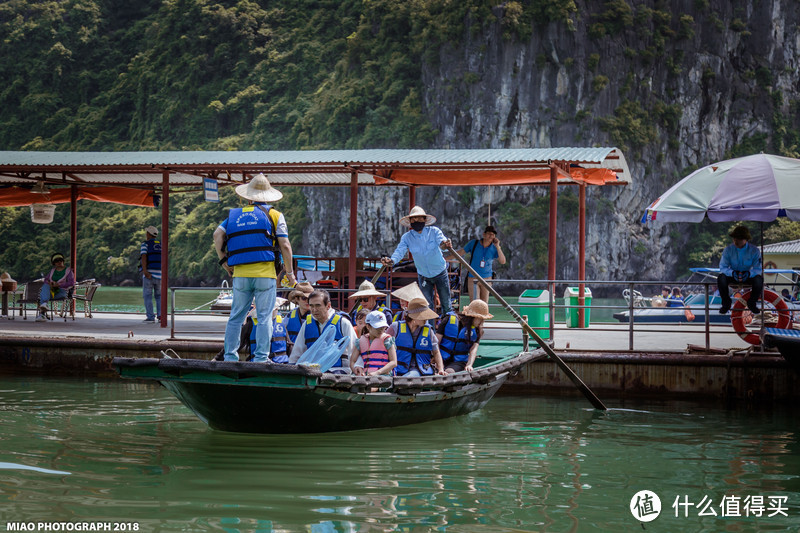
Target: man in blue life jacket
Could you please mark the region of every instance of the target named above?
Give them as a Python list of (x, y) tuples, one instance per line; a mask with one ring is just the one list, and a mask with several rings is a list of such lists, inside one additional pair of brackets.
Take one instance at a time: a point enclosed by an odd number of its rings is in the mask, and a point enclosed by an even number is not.
[(417, 271), (419, 287), (425, 295), (430, 307), (435, 309), (435, 301), (434, 292), (438, 293), (443, 315), (451, 311), (451, 298), (449, 278), (447, 267), (442, 251), (453, 244), (438, 227), (432, 226), (436, 221), (435, 217), (426, 213), (420, 206), (414, 206), (408, 215), (400, 219), (401, 225), (410, 228), (402, 237), (391, 257), (383, 257), (380, 262), (389, 267), (399, 262), (407, 253), (411, 253)]
[(307, 282), (299, 282), (289, 294), (288, 301), (296, 306), (289, 314), (284, 321), (285, 328), (288, 336), (287, 343), (287, 353), (291, 354), (292, 347), (303, 324), (309, 315), (310, 311), (308, 297), (314, 290), (311, 284)]
[(270, 204), (281, 199), (282, 194), (271, 186), (265, 175), (259, 173), (247, 184), (237, 186), (235, 192), (250, 203), (245, 208), (234, 208), (214, 232), (213, 239), (220, 263), (233, 278), (233, 300), (224, 339), (225, 361), (239, 361), (238, 350), (241, 328), (254, 297), (258, 324), (254, 362), (266, 362), (269, 356), (272, 331), (272, 311), (275, 305), (278, 268), (282, 254), (288, 281), (293, 286), (296, 282), (292, 268), (293, 261), (292, 250), (288, 237), (288, 230), (283, 214), (272, 208)]
[(725, 314), (730, 310), (732, 302), (728, 287), (730, 282), (749, 284), (752, 288), (747, 304), (749, 310), (754, 314), (759, 314), (757, 302), (762, 297), (763, 289), (763, 279), (760, 249), (748, 242), (751, 238), (749, 230), (746, 226), (737, 226), (728, 234), (734, 242), (727, 246), (723, 251), (719, 266), (720, 273), (717, 279), (717, 283), (722, 303), (718, 313)]
[(289, 361), (292, 364), (296, 364), (304, 352), (313, 345), (327, 327), (335, 328), (334, 340), (337, 341), (347, 336), (350, 340), (341, 358), (329, 371), (333, 373), (350, 373), (349, 358), (358, 340), (352, 324), (346, 314), (332, 308), (330, 302), (330, 294), (325, 289), (316, 289), (309, 297), (310, 314), (302, 326), (296, 338)]
[[(143, 293), (144, 303), (146, 315), (145, 323), (155, 324), (157, 316), (160, 320), (161, 312), (161, 245), (160, 241), (155, 239), (158, 235), (158, 229), (153, 226), (149, 226), (145, 229), (146, 235), (146, 240), (141, 244), (140, 251), (140, 269), (142, 273)], [(154, 297), (156, 304), (156, 313), (153, 312), (153, 301)]]

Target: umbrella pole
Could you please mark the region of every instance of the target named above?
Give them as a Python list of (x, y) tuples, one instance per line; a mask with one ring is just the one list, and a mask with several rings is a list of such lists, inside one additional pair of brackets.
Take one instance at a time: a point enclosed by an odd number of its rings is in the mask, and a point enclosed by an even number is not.
[(491, 286), (477, 273), (465, 259), (456, 252), (452, 246), (447, 246), (450, 253), (468, 270), (481, 286), (487, 289), (490, 294), (496, 298), (520, 325), (525, 332), (536, 341), (539, 345), (548, 355), (559, 366), (596, 409), (603, 410), (608, 410), (602, 402), (575, 373), (554, 351), (538, 334)]

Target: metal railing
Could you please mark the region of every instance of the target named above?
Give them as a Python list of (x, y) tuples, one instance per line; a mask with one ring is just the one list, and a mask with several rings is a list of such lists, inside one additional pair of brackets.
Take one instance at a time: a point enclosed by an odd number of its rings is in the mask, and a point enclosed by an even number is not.
[[(513, 300), (518, 295), (520, 288), (547, 290), (549, 294), (548, 309), (549, 318), (547, 326), (550, 340), (554, 339), (556, 331), (589, 332), (620, 331), (619, 327), (604, 327), (604, 324), (616, 325), (612, 323), (593, 322), (590, 328), (584, 328), (585, 321), (582, 315), (588, 316), (590, 310), (609, 310), (623, 312), (628, 311), (628, 344), (627, 349), (633, 351), (635, 347), (636, 333), (657, 333), (667, 335), (684, 334), (687, 328), (702, 328), (704, 335), (704, 349), (710, 350), (711, 314), (715, 310), (710, 303), (716, 289), (716, 283), (712, 280), (691, 282), (683, 281), (653, 281), (549, 280), (493, 279), (493, 286), (502, 295), (512, 301), (510, 303), (520, 315), (526, 314), (520, 309), (530, 307), (530, 304), (513, 304)], [(684, 297), (693, 294), (702, 294), (704, 303), (704, 319), (699, 322), (681, 322), (681, 328), (673, 331), (649, 327), (645, 323), (636, 321), (635, 309), (639, 309), (635, 295), (643, 291), (660, 292), (660, 287), (665, 286), (697, 287)], [(615, 286), (621, 295), (627, 289), (629, 296), (626, 305), (604, 305), (580, 303), (581, 295), (577, 296), (579, 304), (565, 303), (559, 305), (556, 294), (563, 291), (568, 287), (578, 287), (582, 286), (603, 287), (608, 294)], [(176, 308), (175, 303), (177, 291), (222, 291), (225, 287), (171, 287), (170, 310), (171, 335), (173, 339), (177, 333), (190, 333), (176, 329)], [(577, 327), (570, 327), (565, 323), (557, 326), (555, 318), (560, 312), (565, 314), (572, 309), (579, 310)], [(358, 289), (326, 288), (332, 297), (332, 301), (347, 302), (345, 295)], [(207, 315), (216, 314), (211, 311), (195, 309), (177, 312), (181, 315)], [(793, 287), (792, 283), (771, 283), (769, 287)], [(686, 306), (673, 306), (668, 309), (683, 311), (693, 309)], [(350, 312), (349, 301), (347, 306), (340, 303), (341, 311)], [(387, 306), (391, 305), (391, 296), (388, 291), (381, 291), (387, 293)], [(489, 301), (490, 308), (503, 307), (499, 304)], [(545, 328), (534, 324), (529, 324), (536, 330), (540, 331)], [(509, 329), (518, 329), (517, 324), (509, 324)], [(523, 342), (527, 344), (526, 335), (521, 331)], [(278, 287), (279, 292), (291, 290)], [(461, 295), (467, 295), (465, 289)], [(508, 294), (515, 291), (516, 295)], [(731, 326), (731, 333), (735, 332)]]

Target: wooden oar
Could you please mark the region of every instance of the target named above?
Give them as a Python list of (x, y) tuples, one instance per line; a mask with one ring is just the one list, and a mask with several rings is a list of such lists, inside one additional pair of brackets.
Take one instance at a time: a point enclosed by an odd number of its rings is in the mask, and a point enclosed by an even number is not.
[(488, 290), (490, 294), (496, 298), (529, 335), (537, 341), (539, 345), (572, 381), (596, 409), (607, 410), (606, 406), (599, 399), (582, 381), (575, 373), (552, 349), (505, 300), (473, 269), (469, 263), (454, 250), (452, 246), (448, 246), (448, 250), (472, 275), (482, 286)]

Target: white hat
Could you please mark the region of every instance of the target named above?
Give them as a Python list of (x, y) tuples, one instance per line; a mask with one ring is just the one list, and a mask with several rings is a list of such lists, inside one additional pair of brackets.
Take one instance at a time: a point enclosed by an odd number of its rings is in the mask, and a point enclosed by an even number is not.
[(379, 311), (370, 311), (365, 318), (365, 323), (374, 328), (388, 327), (388, 322), (387, 324), (386, 318), (383, 312)]
[(377, 291), (374, 285), (369, 281), (365, 280), (359, 285), (359, 290), (348, 297), (350, 299), (359, 297), (378, 296), (383, 296), (383, 293)]
[(146, 228), (145, 229), (146, 233), (148, 233), (154, 236), (157, 236), (159, 232), (157, 228), (156, 227), (151, 225)]
[(283, 196), (281, 192), (273, 188), (264, 174), (260, 173), (252, 179), (249, 183), (237, 186), (235, 192), (240, 196), (248, 200), (255, 202), (274, 202), (280, 200)]
[(412, 283), (391, 292), (392, 296), (404, 301), (409, 302), (416, 298), (420, 298), (424, 299), (425, 297), (416, 281)]
[(434, 224), (436, 222), (436, 218), (432, 215), (426, 214), (423, 208), (418, 206), (414, 206), (408, 215), (400, 219), (400, 224), (406, 227), (410, 227), (410, 218), (413, 217), (423, 216), (426, 217), (426, 226)]

